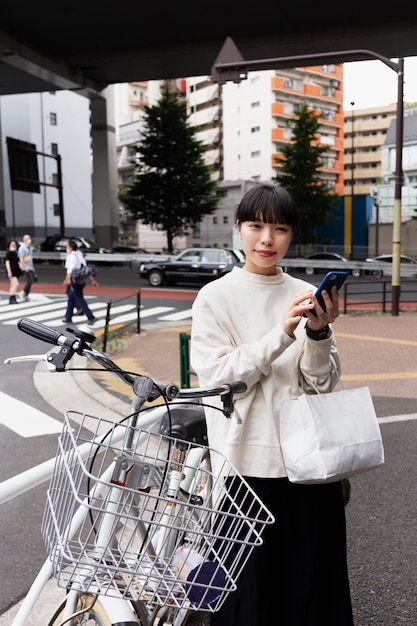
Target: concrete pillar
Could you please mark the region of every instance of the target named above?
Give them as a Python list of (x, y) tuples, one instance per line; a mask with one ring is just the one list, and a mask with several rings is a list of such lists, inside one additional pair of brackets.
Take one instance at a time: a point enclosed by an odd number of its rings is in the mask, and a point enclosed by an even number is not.
[(93, 162), (92, 187), (93, 197), (93, 225), (95, 242), (102, 247), (110, 248), (118, 243), (119, 224), (118, 205), (116, 135), (114, 106), (113, 87), (108, 87), (102, 93), (102, 97), (91, 97), (91, 118)]

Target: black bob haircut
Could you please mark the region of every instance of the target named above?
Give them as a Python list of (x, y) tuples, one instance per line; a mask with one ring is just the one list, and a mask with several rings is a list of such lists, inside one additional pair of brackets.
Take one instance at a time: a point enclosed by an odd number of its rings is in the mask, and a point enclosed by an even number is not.
[(276, 185), (266, 184), (259, 184), (248, 191), (241, 200), (236, 210), (235, 217), (235, 222), (238, 224), (247, 221), (260, 221), (273, 224), (277, 223), (289, 225), (295, 230), (298, 224), (299, 219), (297, 207), (291, 195), (282, 187)]

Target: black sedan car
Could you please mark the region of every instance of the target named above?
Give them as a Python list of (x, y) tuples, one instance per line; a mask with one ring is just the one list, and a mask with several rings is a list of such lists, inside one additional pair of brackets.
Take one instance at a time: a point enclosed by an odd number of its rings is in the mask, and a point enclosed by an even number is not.
[(69, 240), (74, 240), (79, 249), (91, 253), (107, 253), (112, 252), (108, 249), (97, 246), (92, 240), (85, 237), (79, 237), (75, 236), (71, 237), (62, 237), (55, 235), (50, 235), (41, 243), (40, 247), (41, 251), (66, 252), (66, 247)]
[(152, 254), (147, 250), (142, 248), (130, 246), (122, 245), (118, 246), (116, 246), (111, 249), (112, 253), (123, 254)]
[(173, 285), (179, 282), (203, 284), (218, 278), (228, 272), (236, 265), (242, 267), (244, 263), (244, 257), (238, 250), (215, 248), (192, 248), (187, 249), (176, 256), (160, 262), (142, 263), (139, 269), (140, 277), (146, 279), (152, 287), (158, 287), (164, 284)]

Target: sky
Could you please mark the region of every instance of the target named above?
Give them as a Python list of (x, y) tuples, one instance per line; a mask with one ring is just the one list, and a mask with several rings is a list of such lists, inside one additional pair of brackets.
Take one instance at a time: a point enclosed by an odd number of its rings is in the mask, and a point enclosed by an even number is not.
[[(383, 106), (397, 103), (398, 77), (396, 72), (380, 60), (344, 63), (344, 76), (343, 87), (345, 111), (352, 109), (351, 102), (355, 102), (354, 109), (362, 109), (377, 106)], [(404, 62), (404, 102), (417, 102), (417, 57), (405, 57)], [(398, 59), (392, 59), (395, 63)]]

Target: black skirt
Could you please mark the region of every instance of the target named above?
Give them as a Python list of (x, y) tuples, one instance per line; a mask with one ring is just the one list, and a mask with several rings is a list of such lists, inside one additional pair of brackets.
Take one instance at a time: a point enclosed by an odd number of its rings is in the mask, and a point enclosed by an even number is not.
[(347, 567), (346, 540), (346, 524), (341, 482), (312, 485), (298, 485), (290, 483), (287, 479), (270, 479), (246, 478), (254, 490), (273, 514), (276, 520), (274, 524), (266, 527), (263, 536), (263, 545), (255, 548), (238, 582), (238, 591), (230, 593), (223, 607), (209, 618), (211, 626), (264, 626), (268, 624), (278, 624), (282, 626), (353, 626), (352, 610)]

